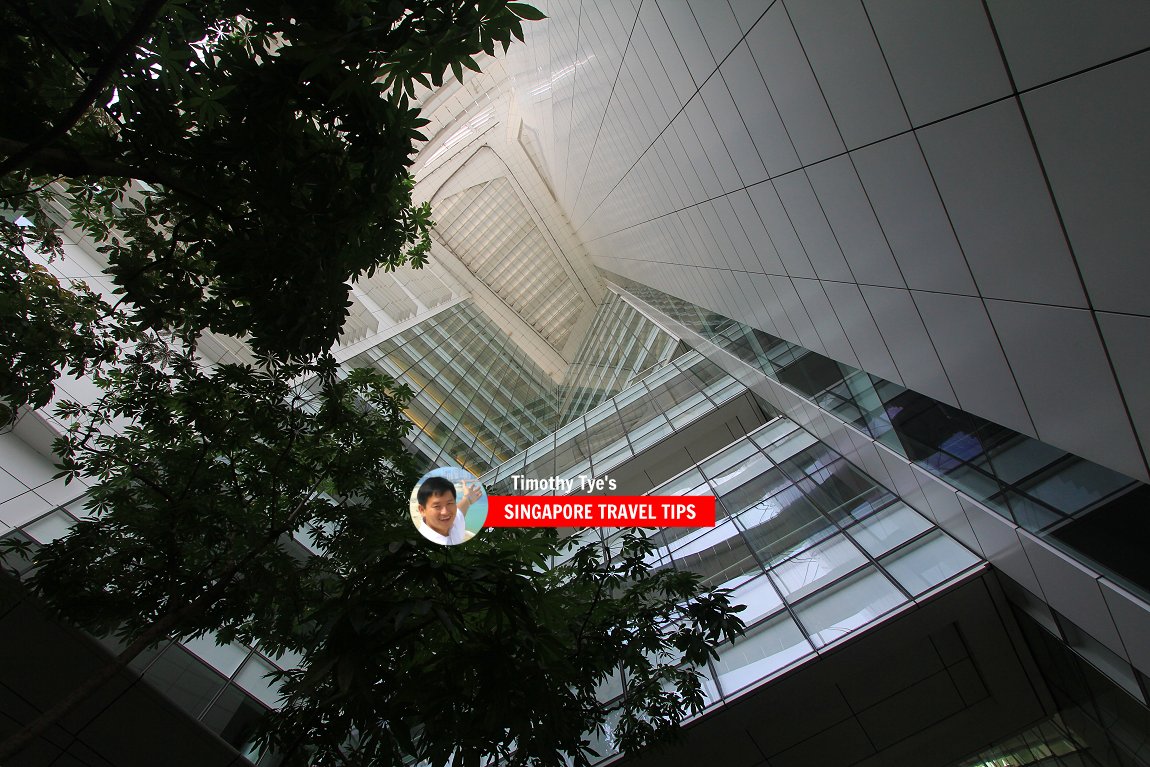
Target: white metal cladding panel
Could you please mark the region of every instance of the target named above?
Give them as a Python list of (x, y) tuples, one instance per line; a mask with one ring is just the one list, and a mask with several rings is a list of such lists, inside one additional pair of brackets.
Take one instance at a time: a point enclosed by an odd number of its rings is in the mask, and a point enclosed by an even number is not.
[[(1087, 13), (1067, 0), (982, 3), (972, 0), (930, 6), (908, 0), (798, 0), (621, 4), (610, 8), (557, 1), (544, 3), (551, 18), (539, 37), (551, 73), (575, 68), (524, 111), (524, 120), (538, 119), (570, 222), (596, 264), (835, 357), (868, 370), (1022, 432), (1029, 421), (1051, 443), (1143, 479), (1150, 478), (1138, 437), (1150, 434), (1145, 365), (1136, 358), (1150, 313), (1146, 291), (1150, 157), (1144, 137), (1150, 127), (1150, 27), (1144, 2), (1108, 0)], [(1069, 347), (1059, 353), (1079, 385), (1032, 381), (1040, 368), (1049, 376), (1061, 366), (1008, 338), (1059, 338), (1066, 315), (1046, 308), (1079, 310), (1096, 337), (1073, 364)], [(944, 329), (955, 308), (990, 303), (990, 330), (974, 311), (984, 353)], [(1071, 409), (1090, 413), (1118, 436), (1054, 414)], [(511, 51), (539, 63), (544, 56), (529, 45)], [(735, 282), (744, 290), (736, 300), (726, 289)], [(746, 296), (749, 284), (764, 310)]]

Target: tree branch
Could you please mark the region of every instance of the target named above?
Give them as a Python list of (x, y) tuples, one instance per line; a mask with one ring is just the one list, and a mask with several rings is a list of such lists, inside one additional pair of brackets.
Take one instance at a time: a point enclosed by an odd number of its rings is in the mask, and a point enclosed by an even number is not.
[(125, 56), (132, 51), (162, 10), (168, 0), (149, 0), (126, 33), (110, 51), (79, 97), (48, 131), (19, 150), (9, 155), (0, 165), (0, 176), (26, 165), (28, 161), (54, 142), (68, 133), (93, 105), (106, 87)]
[(0, 199), (9, 199), (18, 198), (22, 196), (35, 194), (41, 191), (62, 179), (62, 176), (58, 176), (38, 186), (4, 193), (0, 193)]
[[(46, 148), (36, 153), (35, 159), (26, 164), (27, 169), (35, 173), (65, 177), (109, 177), (140, 181), (161, 188), (175, 197), (198, 204), (229, 225), (234, 225), (239, 218), (188, 186), (178, 176), (159, 168), (148, 168), (119, 160), (88, 156), (67, 148)], [(0, 152), (10, 153), (22, 151), (27, 144), (0, 136)]]
[[(28, 170), (69, 177), (94, 176), (134, 179), (153, 184), (169, 186), (170, 179), (165, 178), (162, 174), (120, 162), (87, 156), (73, 150), (56, 148), (51, 150), (46, 148), (35, 151), (35, 158), (28, 158), (24, 165)], [(33, 145), (6, 138), (0, 136), (0, 151), (11, 154), (22, 152)]]
[(179, 230), (189, 219), (183, 218), (172, 227), (170, 246), (166, 255), (160, 258), (146, 262), (145, 264), (128, 275), (124, 276), (116, 276), (116, 281), (125, 288), (125, 294), (112, 306), (111, 311), (115, 312), (123, 303), (129, 300), (130, 296), (127, 292), (132, 282), (142, 276), (146, 271), (166, 263), (170, 262), (174, 259), (179, 242)]

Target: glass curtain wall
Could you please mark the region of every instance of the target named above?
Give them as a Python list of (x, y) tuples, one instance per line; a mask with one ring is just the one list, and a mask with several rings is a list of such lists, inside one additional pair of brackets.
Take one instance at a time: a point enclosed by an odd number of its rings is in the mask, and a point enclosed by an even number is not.
[(678, 339), (664, 331), (615, 293), (611, 292), (599, 307), (590, 328), (564, 378), (562, 388), (561, 420), (565, 424), (598, 405), (650, 371), (670, 361), (682, 347)]
[(489, 492), (497, 494), (522, 494), (511, 483), (510, 476), (573, 478), (583, 475), (599, 476), (745, 391), (745, 387), (697, 352), (689, 352), (651, 374), (533, 445), (481, 478)]
[[(671, 528), (652, 532), (660, 546), (652, 556), (656, 565), (699, 573), (706, 587), (732, 589), (732, 600), (747, 606), (740, 615), (749, 627), (744, 637), (718, 648), (718, 658), (703, 669), (708, 709), (732, 699), (819, 653), (822, 649), (907, 606), (930, 591), (958, 579), (984, 564), (982, 560), (792, 421), (781, 416), (653, 490), (652, 495), (716, 495), (717, 524), (713, 529)], [(609, 553), (626, 531), (589, 529), (577, 535), (582, 542), (601, 540)], [(611, 728), (595, 738), (605, 756), (613, 753)], [(621, 697), (604, 701), (609, 706), (619, 705)]]
[(558, 388), (548, 374), (525, 355), (516, 344), (469, 301), (461, 302), (344, 363), (348, 368), (373, 367), (409, 385), (416, 392), (406, 412), (414, 426), (409, 438), (429, 467), (456, 464), (478, 476), (500, 464), (528, 445), (538, 441), (559, 427)]
[[(607, 276), (635, 297), (770, 378), (784, 384), (816, 404), (1025, 529), (1048, 540), (1077, 558), (1087, 560), (1145, 596), (1150, 594), (1150, 571), (1142, 554), (1130, 551), (1129, 520), (1133, 507), (1143, 508), (1150, 495), (1147, 486), (1119, 473), (986, 420), (639, 283), (611, 274)], [(1146, 515), (1135, 515), (1142, 525)]]

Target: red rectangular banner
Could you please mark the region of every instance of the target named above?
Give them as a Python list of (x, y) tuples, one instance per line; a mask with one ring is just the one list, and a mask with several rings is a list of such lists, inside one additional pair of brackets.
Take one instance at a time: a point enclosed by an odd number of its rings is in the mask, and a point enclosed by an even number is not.
[(708, 496), (488, 496), (488, 512), (484, 527), (713, 527), (715, 523), (715, 497)]

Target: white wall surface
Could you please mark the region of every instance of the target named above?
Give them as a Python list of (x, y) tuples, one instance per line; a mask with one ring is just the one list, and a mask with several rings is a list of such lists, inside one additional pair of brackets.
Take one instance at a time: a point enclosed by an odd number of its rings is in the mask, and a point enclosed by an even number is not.
[(1143, 480), (1150, 479), (1143, 443), (1150, 441), (1150, 301), (1147, 250), (1150, 202), (1150, 5), (1141, 0), (989, 0), (917, 0), (539, 0), (549, 20), (527, 25), (528, 46), (515, 46), (505, 63), (524, 123), (538, 134), (552, 190), (597, 265), (699, 304)]

